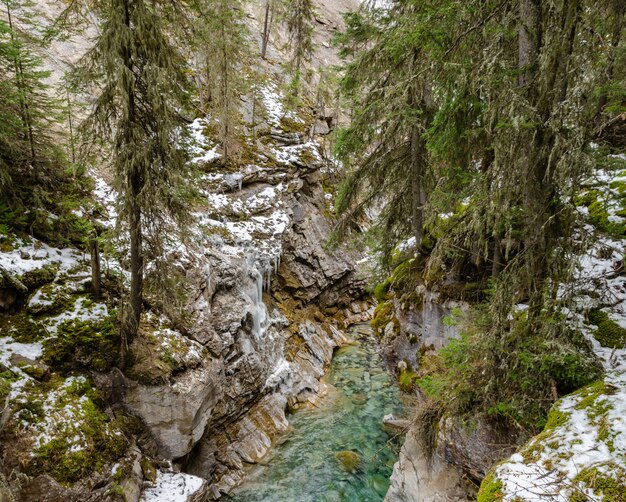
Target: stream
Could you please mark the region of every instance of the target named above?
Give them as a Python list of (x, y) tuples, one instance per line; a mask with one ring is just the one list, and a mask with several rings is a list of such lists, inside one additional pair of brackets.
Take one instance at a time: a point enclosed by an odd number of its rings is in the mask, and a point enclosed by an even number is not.
[(355, 328), (348, 332), (354, 343), (336, 350), (329, 372), (323, 379), (329, 387), (329, 393), (320, 400), (317, 407), (298, 410), (288, 416), (292, 429), (262, 463), (252, 468), (244, 483), (225, 499), (232, 502), (302, 502), (335, 501), (366, 502), (383, 500), (389, 485), (389, 480), (399, 449), (398, 441), (383, 428), (383, 416), (392, 413), (397, 416), (402, 413), (401, 397), (397, 386), (384, 370), (374, 336)]

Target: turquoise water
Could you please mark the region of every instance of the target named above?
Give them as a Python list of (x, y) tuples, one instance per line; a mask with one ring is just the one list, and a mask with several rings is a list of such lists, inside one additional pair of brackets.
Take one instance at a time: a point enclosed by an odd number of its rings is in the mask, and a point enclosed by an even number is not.
[[(399, 414), (402, 410), (400, 392), (384, 370), (372, 336), (351, 332), (356, 344), (340, 348), (335, 354), (330, 371), (325, 379), (332, 389), (318, 404), (318, 408), (299, 410), (288, 417), (293, 429), (261, 465), (255, 466), (244, 483), (227, 500), (234, 502), (296, 502), (341, 501), (359, 502), (382, 501), (388, 488), (389, 480), (399, 447), (396, 441), (383, 429), (382, 420), (387, 413)], [(356, 453), (362, 461), (352, 472), (342, 466), (336, 455), (346, 451)], [(344, 452), (343, 456), (355, 457)]]

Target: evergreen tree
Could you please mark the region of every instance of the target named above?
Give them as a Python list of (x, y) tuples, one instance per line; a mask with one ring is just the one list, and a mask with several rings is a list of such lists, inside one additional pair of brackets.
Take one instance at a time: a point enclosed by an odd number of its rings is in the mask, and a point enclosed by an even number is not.
[[(62, 109), (57, 101), (51, 95), (49, 87), (45, 82), (51, 73), (43, 69), (41, 60), (33, 51), (39, 43), (32, 35), (27, 37), (22, 30), (17, 31), (15, 10), (16, 6), (13, 0), (2, 0), (7, 22), (0, 21), (0, 63), (2, 70), (1, 83), (2, 87), (1, 132), (5, 139), (0, 141), (4, 144), (2, 157), (4, 166), (11, 166), (13, 172), (25, 169), (42, 183), (50, 176), (49, 163), (59, 154), (54, 145), (54, 134), (59, 135), (54, 126), (59, 122)], [(36, 27), (31, 15), (22, 14), (19, 21), (26, 26), (30, 26), (32, 32)], [(6, 167), (4, 176), (0, 176), (6, 184), (10, 175)], [(27, 5), (21, 5), (22, 9)]]
[[(550, 0), (418, 2), (395, 0), (382, 10), (371, 9), (349, 19), (344, 49), (354, 60), (346, 66), (343, 88), (353, 110), (353, 122), (343, 134), (338, 152), (352, 168), (337, 204), (345, 228), (355, 215), (375, 212), (377, 226), (384, 228), (387, 258), (396, 243), (412, 234), (424, 259), (421, 275), (430, 287), (447, 280), (471, 280), (489, 284), (487, 306), (469, 331), (474, 334), (462, 353), (463, 377), (448, 383), (463, 411), (479, 409), (530, 425), (547, 410), (556, 393), (571, 391), (596, 372), (583, 344), (562, 319), (569, 299), (558, 292), (561, 285), (570, 282), (576, 251), (571, 236), (577, 220), (574, 199), (593, 164), (588, 142), (598, 135), (598, 110), (605, 110), (604, 123), (623, 112), (624, 77), (614, 69), (623, 67), (622, 10), (618, 3), (605, 6), (583, 0), (556, 2)], [(601, 52), (589, 41), (590, 36), (604, 41)], [(427, 238), (420, 249), (419, 221)], [(517, 304), (529, 305), (525, 313), (516, 312)], [(605, 99), (613, 104), (606, 109), (602, 103)]]
[(314, 51), (313, 32), (313, 28), (315, 20), (315, 10), (312, 0), (285, 0), (285, 21), (289, 36), (289, 47), (292, 53), (291, 62), (291, 69), (293, 73), (292, 84), (292, 88), (294, 96), (298, 95), (301, 82), (301, 78), (304, 64), (310, 61)]
[[(342, 92), (348, 99), (353, 112), (350, 126), (341, 132), (338, 139), (337, 152), (350, 171), (341, 187), (336, 207), (342, 216), (338, 230), (345, 233), (354, 222), (362, 218), (374, 206), (380, 214), (373, 225), (382, 232), (381, 240), (390, 249), (407, 233), (412, 234), (419, 249), (424, 236), (423, 207), (426, 203), (428, 162), (424, 135), (432, 116), (432, 101), (430, 83), (424, 75), (424, 65), (428, 64), (420, 47), (425, 41), (414, 34), (414, 8), (399, 2), (393, 10), (375, 10), (347, 16), (347, 33), (337, 39), (344, 57), (350, 57), (341, 85)], [(355, 50), (365, 39), (369, 48), (364, 51)]]
[(182, 200), (189, 167), (181, 142), (184, 130), (184, 121), (180, 114), (188, 95), (186, 90), (188, 83), (184, 74), (185, 63), (166, 30), (166, 22), (171, 4), (156, 1), (134, 0), (103, 0), (96, 3), (98, 15), (102, 22), (93, 48), (85, 55), (81, 66), (88, 77), (101, 83), (100, 90), (85, 127), (92, 139), (106, 139), (111, 145), (121, 223), (128, 230), (130, 243), (130, 267), (131, 279), (129, 307), (124, 320), (122, 333), (127, 344), (137, 335), (142, 308), (146, 257), (158, 261), (164, 257), (164, 227), (171, 217), (180, 221), (184, 214)]
[(264, 6), (263, 29), (261, 41), (261, 57), (265, 59), (274, 21), (277, 16), (282, 14), (281, 10), (282, 4), (279, 0), (266, 0)]
[(207, 97), (204, 112), (208, 112), (218, 122), (219, 140), (222, 146), (222, 162), (225, 166), (237, 151), (241, 134), (241, 122), (239, 108), (241, 96), (248, 90), (248, 79), (245, 70), (245, 63), (250, 54), (248, 30), (244, 22), (245, 15), (244, 4), (241, 0), (196, 0), (197, 21), (196, 26), (197, 45), (201, 53), (204, 78), (200, 92)]

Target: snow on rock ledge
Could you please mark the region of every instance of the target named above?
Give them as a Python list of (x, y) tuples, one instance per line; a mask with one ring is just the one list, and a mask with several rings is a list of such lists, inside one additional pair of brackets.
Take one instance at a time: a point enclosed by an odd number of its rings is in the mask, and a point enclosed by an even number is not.
[(140, 502), (194, 502), (204, 500), (207, 492), (207, 482), (201, 478), (192, 475), (181, 473), (175, 473), (158, 471), (156, 482), (144, 490), (141, 495)]

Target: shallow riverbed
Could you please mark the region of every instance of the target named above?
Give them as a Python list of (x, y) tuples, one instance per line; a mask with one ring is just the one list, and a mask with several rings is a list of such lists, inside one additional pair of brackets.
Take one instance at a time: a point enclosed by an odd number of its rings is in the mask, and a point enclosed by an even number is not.
[(385, 414), (402, 412), (400, 392), (383, 369), (381, 360), (376, 351), (376, 341), (372, 336), (352, 330), (350, 334), (355, 344), (340, 348), (335, 354), (330, 370), (325, 379), (330, 388), (329, 393), (319, 403), (317, 408), (300, 410), (288, 417), (293, 430), (286, 435), (282, 444), (278, 445), (262, 465), (255, 466), (245, 481), (227, 500), (237, 502), (267, 502), (348, 501), (352, 502), (381, 501), (386, 493), (393, 465), (397, 458), (398, 444), (383, 427), (382, 420)]

